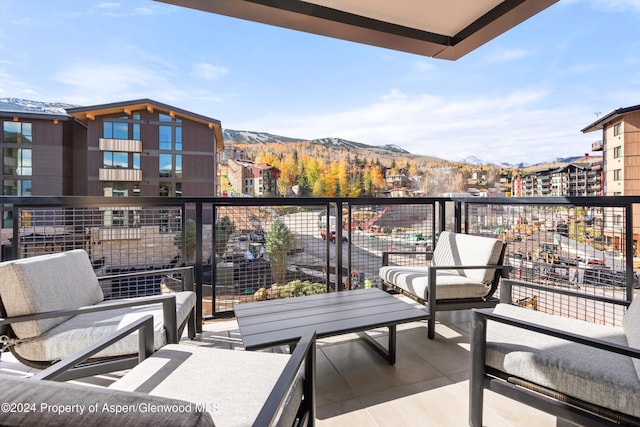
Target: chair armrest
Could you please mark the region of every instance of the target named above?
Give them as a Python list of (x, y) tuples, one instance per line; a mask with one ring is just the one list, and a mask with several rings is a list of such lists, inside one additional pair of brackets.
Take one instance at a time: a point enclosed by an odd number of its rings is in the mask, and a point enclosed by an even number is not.
[(316, 415), (316, 406), (315, 389), (316, 375), (315, 371), (316, 367), (315, 359), (316, 355), (316, 334), (314, 330), (309, 330), (301, 337), (283, 371), (254, 422), (253, 426), (270, 426), (275, 424), (279, 421), (277, 418), (282, 408), (286, 405), (290, 405), (288, 398), (292, 388), (297, 380), (304, 362), (303, 400), (297, 414), (306, 420), (301, 421), (298, 425), (313, 425)]
[(132, 322), (87, 348), (68, 357), (58, 362), (46, 369), (31, 377), (36, 380), (60, 380), (62, 375), (107, 347), (136, 331), (140, 329), (139, 338), (138, 363), (140, 363), (154, 352), (153, 331), (153, 315), (146, 315)]
[(175, 295), (167, 294), (119, 300), (103, 304), (60, 310), (1, 318), (0, 319), (0, 325), (50, 318), (73, 316), (81, 314), (97, 312), (129, 307), (162, 303), (163, 307), (163, 316), (164, 326), (167, 332), (167, 342), (176, 344), (178, 339), (177, 334), (176, 300)]
[(486, 321), (490, 320), (531, 331), (596, 348), (634, 358), (640, 358), (640, 349), (613, 343), (599, 339), (572, 333), (540, 325), (515, 318), (493, 313), (492, 309), (472, 309), (472, 335), (473, 333), (472, 343), (477, 345), (476, 339), (480, 339), (479, 343), (486, 343)]
[(433, 251), (382, 251), (382, 266), (388, 266), (389, 255), (418, 255), (425, 256), (425, 260), (431, 260), (433, 257)]
[(504, 279), (500, 281), (500, 302), (512, 304), (512, 295), (513, 287), (521, 287), (573, 297), (623, 306), (628, 307), (631, 302), (629, 301), (617, 299), (575, 291), (567, 289), (542, 285), (514, 279)]
[(149, 270), (143, 270), (129, 273), (125, 273), (114, 275), (102, 276), (98, 277), (98, 281), (116, 280), (153, 275), (168, 275), (177, 273), (181, 273), (183, 276), (183, 291), (194, 291), (194, 271), (193, 266), (188, 266), (186, 267), (178, 267), (165, 269)]

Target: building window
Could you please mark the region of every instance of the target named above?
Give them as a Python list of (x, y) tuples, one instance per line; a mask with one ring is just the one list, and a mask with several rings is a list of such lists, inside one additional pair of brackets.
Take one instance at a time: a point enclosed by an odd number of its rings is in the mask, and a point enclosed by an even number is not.
[(114, 152), (104, 151), (103, 154), (103, 167), (109, 169), (129, 169), (128, 153), (124, 152)]
[(172, 150), (172, 134), (173, 126), (159, 126), (159, 150)]
[(182, 178), (182, 154), (175, 154), (161, 153), (159, 156), (159, 174), (161, 178), (170, 178), (172, 177), (180, 179)]
[(613, 171), (613, 177), (614, 181), (618, 181), (622, 180), (622, 169), (617, 169)]
[(169, 182), (160, 182), (159, 189), (159, 196), (162, 197), (171, 197), (172, 195), (172, 184)]
[(169, 178), (173, 176), (173, 154), (159, 154), (159, 173), (160, 177), (165, 178)]
[(618, 158), (622, 157), (622, 146), (615, 146), (613, 150), (613, 156), (614, 158)]
[(182, 127), (177, 126), (160, 125), (159, 128), (159, 149), (166, 151), (182, 151)]
[(32, 176), (32, 150), (30, 149), (4, 148), (3, 151), (3, 174), (5, 175)]
[(103, 138), (112, 139), (129, 139), (128, 127), (128, 123), (124, 122), (118, 122), (105, 121), (103, 124)]
[[(111, 211), (104, 211), (103, 222), (104, 226), (124, 227), (128, 226), (128, 215), (126, 210), (115, 210)], [(105, 197), (128, 197), (128, 184), (124, 182), (105, 182), (103, 189)]]
[(179, 179), (183, 178), (182, 177), (182, 155), (176, 153), (175, 158), (175, 172), (174, 176)]
[(622, 122), (620, 122), (614, 125), (614, 127), (613, 132), (614, 130), (614, 136), (618, 136), (618, 135), (622, 134)]
[(3, 196), (32, 196), (32, 180), (21, 180), (5, 179), (3, 182)]
[(13, 122), (5, 121), (3, 125), (3, 142), (6, 143), (22, 144), (25, 143), (32, 143), (32, 123), (17, 122)]

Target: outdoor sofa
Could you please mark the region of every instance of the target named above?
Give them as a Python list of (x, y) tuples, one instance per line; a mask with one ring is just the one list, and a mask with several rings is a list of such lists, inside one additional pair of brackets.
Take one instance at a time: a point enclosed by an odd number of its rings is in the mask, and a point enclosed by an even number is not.
[[(580, 426), (640, 425), (640, 302), (635, 299), (631, 302), (560, 288), (513, 280), (502, 280), (500, 292), (501, 302), (493, 309), (473, 310), (472, 321), (469, 425), (476, 427), (482, 426), (484, 389), (490, 390), (527, 404)], [(609, 306), (608, 313), (613, 313), (612, 306), (628, 307), (619, 326), (604, 325), (529, 309), (513, 305), (513, 290), (516, 286), (522, 292), (542, 292), (551, 307), (554, 296), (571, 302), (573, 308), (582, 307), (588, 312), (601, 304)]]
[[(443, 311), (493, 307), (500, 301), (492, 296), (497, 288), (500, 277), (507, 275), (507, 268), (503, 263), (506, 245), (500, 239), (442, 231), (433, 252), (409, 251), (391, 251), (383, 252), (382, 266), (378, 272), (384, 289), (391, 289), (406, 295), (428, 307), (431, 317), (428, 323), (428, 338), (433, 339), (435, 335), (436, 311)], [(402, 255), (424, 260), (429, 265), (390, 265), (390, 255)]]

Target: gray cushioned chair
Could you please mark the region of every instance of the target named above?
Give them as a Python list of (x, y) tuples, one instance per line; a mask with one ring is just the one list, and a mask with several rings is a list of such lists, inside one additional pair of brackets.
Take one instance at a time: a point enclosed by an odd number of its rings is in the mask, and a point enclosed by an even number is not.
[(492, 310), (473, 310), (471, 347), (472, 365), (470, 384), (470, 426), (482, 426), (483, 392), (486, 388), (527, 404), (579, 425), (640, 425), (640, 302), (634, 300), (628, 307), (621, 326), (608, 326), (549, 314), (512, 305), (511, 291), (513, 287), (536, 289), (552, 294), (561, 294), (563, 299), (578, 298), (625, 306), (628, 302), (514, 280), (504, 280), (501, 284), (501, 303)]
[[(431, 315), (428, 325), (428, 338), (433, 339), (435, 335), (436, 312), (461, 309), (494, 307), (500, 300), (492, 296), (496, 290), (501, 276), (506, 276), (507, 267), (503, 266), (503, 262), (506, 245), (498, 239), (443, 231), (439, 236), (434, 252), (394, 251), (383, 252), (383, 261), (379, 273), (384, 287), (402, 293), (427, 306)], [(408, 255), (421, 257), (430, 263), (426, 266), (390, 265), (390, 255)]]
[[(104, 300), (100, 280), (113, 280), (113, 276), (98, 278), (95, 274), (88, 256), (84, 250), (75, 250), (67, 252), (38, 256), (0, 263), (0, 299), (5, 313), (0, 315), (0, 327), (9, 325), (4, 341), (19, 360), (32, 367), (43, 368), (87, 347), (116, 330), (122, 325), (151, 313), (154, 319), (154, 347), (158, 349), (168, 343), (177, 343), (185, 325), (189, 325), (189, 337), (195, 337), (195, 310), (196, 296), (193, 290), (193, 267), (162, 270), (162, 274), (178, 274), (182, 276), (185, 291), (167, 294), (109, 301)], [(95, 358), (105, 363), (93, 365), (84, 375), (79, 367), (72, 373), (77, 376), (88, 375), (130, 367), (136, 359), (128, 356), (136, 352), (138, 339), (134, 334), (103, 350)], [(150, 275), (152, 271), (119, 276), (131, 279), (138, 275)]]

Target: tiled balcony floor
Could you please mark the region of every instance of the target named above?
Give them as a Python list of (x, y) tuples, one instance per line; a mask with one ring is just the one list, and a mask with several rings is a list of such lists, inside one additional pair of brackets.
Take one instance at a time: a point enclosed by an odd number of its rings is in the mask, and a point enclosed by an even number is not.
[[(405, 426), (415, 425), (436, 426), (466, 426), (468, 414), (468, 377), (470, 364), (469, 347), (469, 312), (457, 312), (439, 313), (435, 341), (426, 338), (426, 322), (414, 322), (398, 326), (397, 361), (393, 367), (354, 334), (318, 340), (317, 367), (317, 414), (319, 426)], [(489, 426), (530, 426), (543, 427), (560, 425), (556, 418), (493, 393), (486, 391), (484, 425)], [(222, 320), (205, 323), (203, 335), (194, 342), (183, 338), (184, 343), (242, 350), (242, 341), (235, 320)], [(0, 362), (0, 372), (18, 374), (26, 370), (5, 353)], [(114, 379), (110, 376), (101, 376), (85, 380), (101, 387)], [(372, 331), (386, 346), (386, 328)], [(285, 351), (284, 346), (271, 351)]]

